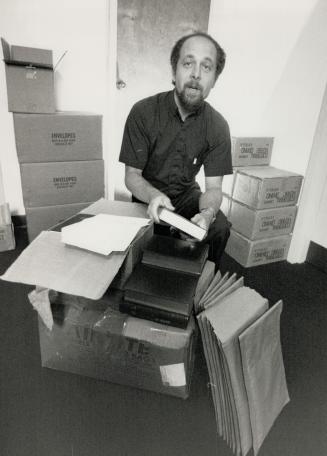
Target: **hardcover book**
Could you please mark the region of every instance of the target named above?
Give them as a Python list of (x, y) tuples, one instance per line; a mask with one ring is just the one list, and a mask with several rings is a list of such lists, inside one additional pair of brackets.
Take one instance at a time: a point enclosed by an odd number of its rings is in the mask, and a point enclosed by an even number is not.
[(144, 250), (142, 260), (143, 264), (165, 269), (169, 269), (194, 275), (200, 275), (208, 256), (208, 252), (209, 248), (208, 244), (203, 244), (191, 242), (167, 236), (154, 235)]
[(126, 284), (124, 290), (124, 301), (119, 309), (123, 312), (130, 313), (137, 317), (143, 318), (179, 327), (186, 327), (193, 308), (193, 302), (197, 287), (198, 277), (172, 270), (165, 270), (164, 275), (160, 268), (153, 267), (140, 263), (136, 267)]
[(165, 208), (161, 208), (159, 212), (159, 218), (164, 222), (173, 226), (183, 232), (201, 241), (206, 237), (207, 231), (184, 217), (169, 210)]

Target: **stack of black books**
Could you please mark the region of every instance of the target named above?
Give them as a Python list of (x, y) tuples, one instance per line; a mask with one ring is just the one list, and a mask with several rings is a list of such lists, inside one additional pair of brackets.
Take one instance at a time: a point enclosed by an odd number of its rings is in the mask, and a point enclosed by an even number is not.
[(194, 307), (198, 303), (214, 276), (214, 263), (207, 261), (208, 255), (208, 244), (195, 243), (167, 236), (154, 235), (144, 250), (141, 262), (136, 267), (124, 287), (124, 298), (120, 306), (121, 311), (137, 317), (154, 321), (176, 327), (186, 328)]

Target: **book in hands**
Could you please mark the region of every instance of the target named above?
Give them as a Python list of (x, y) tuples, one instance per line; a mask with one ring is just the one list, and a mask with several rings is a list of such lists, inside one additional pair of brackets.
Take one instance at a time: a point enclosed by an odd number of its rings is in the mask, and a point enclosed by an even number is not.
[(161, 208), (158, 213), (160, 220), (172, 226), (194, 238), (201, 241), (206, 237), (207, 231), (198, 225), (192, 222), (186, 218), (176, 213), (165, 208)]

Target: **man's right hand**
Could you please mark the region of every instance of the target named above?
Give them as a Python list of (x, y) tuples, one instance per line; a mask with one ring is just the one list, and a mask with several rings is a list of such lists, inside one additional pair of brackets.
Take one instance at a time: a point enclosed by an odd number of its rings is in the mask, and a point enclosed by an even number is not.
[(160, 207), (164, 207), (170, 210), (174, 211), (175, 209), (170, 200), (167, 196), (161, 193), (151, 198), (151, 199), (148, 206), (147, 212), (151, 219), (155, 221), (156, 223), (160, 223), (159, 214), (158, 216), (158, 211)]

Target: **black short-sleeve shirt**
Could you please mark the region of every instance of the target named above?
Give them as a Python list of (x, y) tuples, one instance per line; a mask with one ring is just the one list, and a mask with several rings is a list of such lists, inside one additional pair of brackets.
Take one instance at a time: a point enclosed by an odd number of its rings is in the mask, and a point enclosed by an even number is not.
[(139, 101), (134, 105), (127, 119), (124, 132), (119, 160), (127, 165), (142, 170), (142, 176), (155, 187), (173, 199), (185, 192), (195, 181), (195, 177), (203, 164), (205, 176), (221, 176), (232, 173), (231, 146), (229, 127), (225, 119), (205, 101), (198, 111), (189, 116), (183, 122), (180, 116), (174, 98), (174, 91), (159, 94)]

